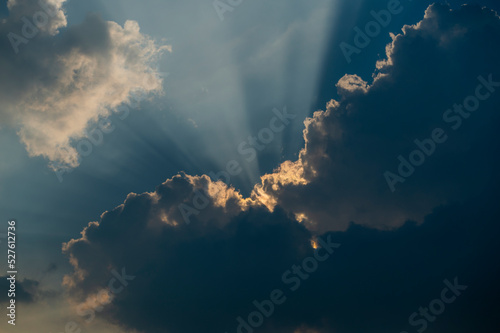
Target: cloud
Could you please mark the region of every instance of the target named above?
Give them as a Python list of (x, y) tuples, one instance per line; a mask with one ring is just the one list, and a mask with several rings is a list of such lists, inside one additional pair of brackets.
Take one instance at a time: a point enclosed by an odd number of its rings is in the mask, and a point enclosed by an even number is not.
[[(239, 317), (245, 318), (256, 309), (252, 301), (265, 301), (274, 289), (282, 290), (287, 300), (277, 307), (258, 330), (262, 332), (340, 332), (345, 333), (412, 330), (407, 317), (440, 295), (445, 278), (452, 281), (455, 277), (470, 288), (454, 303), (446, 306), (446, 315), (430, 325), (437, 331), (447, 328), (466, 333), (479, 324), (487, 331), (496, 325), (497, 298), (500, 293), (496, 279), (498, 268), (490, 259), (500, 252), (496, 239), (499, 231), (497, 198), (499, 180), (477, 198), (437, 208), (420, 225), (410, 222), (393, 231), (383, 231), (351, 223), (346, 231), (314, 235), (278, 206), (272, 213), (263, 207), (252, 207), (235, 214), (225, 223), (220, 223), (217, 216), (227, 219), (222, 210), (206, 223), (196, 219), (190, 224), (176, 224), (172, 213), (180, 201), (189, 202), (195, 191), (188, 176), (176, 176), (158, 187), (154, 192), (129, 196), (123, 204), (102, 215), (100, 221), (91, 223), (82, 233), (82, 237), (68, 242), (64, 247), (76, 271), (65, 279), (73, 303), (88, 308), (90, 301), (116, 277), (113, 270), (132, 277), (119, 293), (95, 315), (115, 325), (140, 332), (236, 332)], [(319, 237), (332, 240), (342, 245), (331, 258), (318, 264), (318, 269), (306, 277), (296, 291), (291, 290), (293, 284), (284, 282), (283, 273), (314, 253), (313, 241)], [(213, 200), (207, 209), (216, 209)]]
[[(232, 324), (234, 311), (246, 311), (244, 300), (251, 302), (254, 295), (262, 294), (261, 283), (270, 284), (278, 282), (281, 276), (281, 264), (291, 264), (311, 251), (311, 234), (297, 222), (288, 218), (284, 212), (277, 210), (272, 214), (264, 207), (245, 207), (247, 202), (222, 183), (212, 183), (208, 178), (180, 175), (168, 180), (151, 193), (130, 194), (122, 205), (102, 215), (100, 221), (91, 223), (82, 233), (82, 238), (71, 241), (64, 245), (64, 252), (70, 256), (75, 272), (65, 277), (64, 282), (78, 307), (87, 304), (90, 296), (107, 287), (113, 270), (138, 277), (138, 281), (130, 281), (125, 290), (114, 296), (112, 304), (102, 312), (109, 318), (127, 327), (150, 332), (186, 332), (204, 330), (215, 331), (222, 324)], [(217, 184), (222, 187), (215, 195), (208, 189), (207, 196), (210, 202), (203, 212), (193, 217), (190, 224), (185, 224), (178, 208), (179, 203), (190, 203), (197, 192)], [(201, 299), (204, 307), (211, 308), (216, 314), (192, 306)], [(146, 299), (149, 304), (147, 314), (139, 310)], [(203, 318), (201, 321), (186, 318)]]
[(60, 167), (76, 167), (79, 163), (79, 157), (74, 145), (75, 141), (88, 135), (85, 130), (89, 124), (109, 115), (117, 106), (128, 101), (131, 93), (161, 93), (162, 81), (159, 75), (152, 67), (164, 50), (170, 50), (168, 46), (159, 46), (150, 38), (140, 32), (139, 25), (134, 21), (126, 21), (123, 27), (114, 22), (106, 21), (92, 13), (80, 24), (68, 27), (63, 8), (64, 0), (43, 0), (39, 1), (25, 0), (8, 0), (9, 16), (0, 23), (0, 34), (10, 37), (1, 40), (1, 47), (5, 50), (0, 57), (0, 70), (3, 74), (0, 83), (0, 96), (3, 102), (0, 112), (0, 124), (15, 127), (30, 156), (42, 156)]
[[(86, 305), (115, 275), (113, 270), (135, 276), (102, 310), (102, 316), (117, 326), (142, 332), (236, 332), (238, 317), (246, 318), (255, 308), (252, 302), (266, 300), (273, 289), (279, 288), (286, 292), (287, 301), (265, 320), (259, 332), (396, 332), (413, 330), (407, 318), (420, 307), (439, 296), (444, 279), (457, 279), (470, 287), (454, 304), (446, 306), (446, 314), (432, 324), (435, 331), (468, 332), (480, 326), (484, 332), (496, 327), (499, 289), (497, 283), (498, 267), (490, 259), (500, 252), (496, 239), (499, 231), (497, 195), (499, 187), (497, 150), (500, 146), (496, 107), (500, 99), (493, 94), (454, 131), (447, 128), (448, 140), (393, 193), (384, 178), (384, 171), (398, 169), (398, 155), (409, 154), (415, 147), (414, 139), (427, 139), (436, 127), (444, 126), (442, 116), (455, 103), (460, 103), (476, 89), (478, 76), (500, 78), (499, 64), (490, 48), (500, 40), (499, 18), (491, 11), (468, 5), (452, 12), (447, 6), (432, 5), (418, 25), (405, 27), (387, 48), (388, 60), (379, 62), (372, 84), (355, 75), (346, 75), (337, 84), (340, 100), (329, 102), (326, 109), (305, 120), (304, 136), (306, 144), (297, 161), (285, 161), (272, 174), (264, 175), (249, 199), (220, 182), (214, 183), (206, 176), (179, 175), (167, 180), (150, 193), (130, 194), (122, 205), (102, 214), (100, 220), (88, 224), (81, 237), (64, 244), (63, 249), (75, 270), (63, 281), (73, 302)], [(317, 238), (330, 239), (343, 245), (333, 258), (319, 264), (317, 270), (302, 280), (300, 289), (292, 293), (282, 274), (313, 254)], [(193, 205), (196, 197), (203, 209), (186, 224), (179, 208), (180, 204)]]
[[(56, 35), (60, 28), (66, 27), (67, 23), (66, 17), (62, 7), (66, 0), (44, 0), (40, 1), (34, 0), (7, 0), (7, 7), (9, 11), (9, 17), (3, 20), (2, 25), (11, 29), (9, 32), (8, 38), (12, 38), (16, 40), (14, 36), (11, 35), (16, 27), (22, 29), (21, 24), (24, 25), (26, 19), (34, 18), (32, 19), (41, 24), (36, 25), (37, 30), (43, 35)], [(30, 33), (30, 28), (25, 31)], [(24, 37), (21, 32), (20, 37)]]
[[(110, 250), (121, 247), (113, 239), (121, 243), (121, 237), (141, 237), (146, 241), (152, 236), (165, 228), (171, 228), (177, 232), (179, 236), (190, 233), (203, 234), (207, 230), (224, 228), (235, 216), (248, 209), (252, 204), (251, 199), (244, 199), (237, 191), (221, 182), (212, 182), (208, 176), (193, 176), (182, 174), (168, 180), (156, 188), (154, 192), (148, 192), (140, 194), (130, 193), (123, 204), (111, 211), (102, 214), (100, 223), (91, 222), (82, 234), (83, 238), (79, 240), (73, 240), (64, 245), (64, 250), (72, 257), (79, 257), (79, 250), (92, 256), (103, 249), (87, 247), (97, 237), (108, 245)], [(87, 260), (72, 262), (77, 269), (74, 275), (65, 277), (65, 284), (71, 287), (77, 285), (89, 271), (106, 271), (108, 266), (105, 260), (100, 261), (99, 267), (87, 267), (83, 265)], [(201, 213), (190, 216), (190, 223), (186, 224), (182, 211), (179, 207), (183, 204), (192, 206), (202, 195), (203, 208)], [(124, 219), (131, 222), (127, 227), (122, 229), (120, 225)], [(104, 233), (94, 231), (102, 230), (102, 226), (110, 229)]]
[[(344, 75), (336, 85), (340, 98), (329, 102), (324, 111), (318, 111), (305, 121), (304, 137), (306, 144), (296, 162), (287, 161), (273, 173), (262, 177), (262, 183), (255, 187), (253, 197), (270, 207), (278, 205), (298, 216), (309, 224), (309, 228), (321, 231), (332, 230), (344, 230), (352, 222), (382, 228), (391, 228), (399, 226), (409, 219), (419, 221), (437, 205), (465, 198), (482, 190), (496, 171), (498, 160), (495, 150), (499, 143), (497, 106), (500, 96), (500, 91), (493, 92), (489, 98), (481, 103), (478, 111), (461, 120), (461, 127), (455, 131), (453, 122), (443, 120), (444, 114), (456, 104), (461, 104), (467, 96), (474, 95), (479, 76), (496, 82), (500, 81), (500, 69), (493, 50), (500, 45), (500, 21), (496, 13), (488, 9), (465, 5), (455, 11), (445, 5), (433, 5), (428, 8), (422, 21), (413, 26), (404, 26), (401, 34), (392, 36), (393, 41), (386, 47), (387, 59), (378, 61), (371, 84), (356, 75)], [(428, 139), (435, 128), (442, 128), (448, 139), (446, 143), (437, 146), (434, 154), (426, 158), (425, 163), (402, 183), (398, 182), (394, 194), (384, 176), (386, 171), (397, 174), (400, 155), (408, 159), (411, 152), (417, 148), (415, 141)], [(294, 173), (288, 171), (293, 164)]]

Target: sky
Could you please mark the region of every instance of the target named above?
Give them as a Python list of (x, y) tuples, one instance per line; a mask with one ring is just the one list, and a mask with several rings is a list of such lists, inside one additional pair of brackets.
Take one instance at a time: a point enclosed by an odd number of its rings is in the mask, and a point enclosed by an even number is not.
[[(0, 303), (4, 311), (0, 332), (95, 333), (233, 333), (329, 333), (498, 332), (499, 225), (500, 71), (500, 7), (498, 1), (334, 0), (299, 1), (197, 0), (188, 1), (0, 0), (0, 250)], [(9, 232), (15, 233), (15, 295), (11, 295), (8, 250), (13, 248)]]

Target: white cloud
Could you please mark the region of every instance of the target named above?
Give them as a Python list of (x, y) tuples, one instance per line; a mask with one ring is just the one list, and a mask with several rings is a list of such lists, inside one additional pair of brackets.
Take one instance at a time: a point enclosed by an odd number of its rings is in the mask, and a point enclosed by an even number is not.
[[(11, 15), (1, 23), (0, 30), (2, 34), (15, 33), (21, 37), (26, 18), (36, 23), (36, 13), (44, 12), (43, 7), (53, 9), (46, 24), (40, 24), (40, 31), (25, 43), (12, 43), (0, 57), (0, 70), (5, 74), (0, 81), (0, 95), (4, 103), (0, 113), (0, 124), (8, 125), (18, 129), (18, 134), (30, 156), (42, 156), (53, 162), (66, 167), (74, 167), (78, 165), (78, 154), (71, 142), (85, 136), (85, 129), (90, 123), (107, 116), (118, 106), (127, 101), (133, 92), (160, 93), (162, 88), (162, 81), (158, 73), (153, 69), (154, 63), (164, 50), (170, 50), (168, 46), (159, 46), (149, 37), (141, 33), (137, 21), (126, 21), (123, 27), (116, 23), (102, 20), (99, 16), (89, 14), (83, 23), (60, 30), (67, 25), (62, 7), (64, 0), (42, 0), (41, 5), (33, 1), (23, 0), (11, 1), (7, 4)], [(15, 46), (20, 50), (16, 55)]]

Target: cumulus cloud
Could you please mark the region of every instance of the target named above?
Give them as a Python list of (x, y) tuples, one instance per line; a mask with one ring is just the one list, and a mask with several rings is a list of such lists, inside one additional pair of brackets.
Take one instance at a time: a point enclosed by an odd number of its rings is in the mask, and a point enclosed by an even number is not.
[[(63, 246), (75, 269), (74, 273), (65, 277), (64, 282), (78, 307), (86, 307), (99, 290), (108, 286), (112, 270), (139, 277), (137, 281), (130, 281), (125, 290), (113, 296), (113, 302), (103, 311), (110, 319), (129, 327), (150, 332), (192, 332), (203, 330), (216, 331), (220, 325), (233, 323), (233, 311), (246, 311), (244, 300), (252, 301), (251, 297), (262, 294), (260, 283), (269, 284), (280, 281), (282, 264), (291, 264), (297, 259), (311, 252), (311, 234), (301, 225), (278, 210), (271, 214), (265, 207), (250, 207), (240, 195), (221, 183), (212, 183), (208, 177), (196, 177), (180, 175), (168, 180), (151, 193), (130, 194), (122, 205), (102, 215), (100, 221), (91, 223), (85, 228), (80, 239), (71, 240)], [(186, 224), (177, 206), (182, 203), (191, 204), (194, 197), (205, 188), (209, 202), (203, 212), (191, 219), (191, 223)], [(148, 303), (146, 319), (141, 309), (146, 299)], [(202, 311), (194, 305), (200, 301), (202, 307), (212, 311)], [(211, 191), (212, 185), (223, 187), (216, 191)], [(200, 322), (186, 318), (204, 318)]]
[(3, 102), (0, 112), (0, 124), (15, 127), (30, 156), (42, 156), (60, 167), (76, 167), (79, 163), (79, 156), (74, 146), (75, 140), (87, 136), (85, 129), (89, 124), (109, 115), (117, 106), (128, 101), (132, 93), (161, 93), (162, 80), (153, 68), (155, 62), (163, 51), (169, 50), (169, 46), (159, 46), (149, 37), (141, 33), (137, 21), (126, 21), (123, 27), (114, 22), (105, 21), (97, 15), (90, 15), (80, 24), (68, 27), (63, 8), (64, 0), (8, 0), (9, 16), (0, 23), (0, 34), (10, 37), (1, 40), (3, 52), (0, 56), (0, 70), (3, 74), (0, 80), (0, 96)]
[[(408, 218), (419, 221), (437, 205), (463, 199), (481, 190), (490, 180), (499, 164), (495, 150), (498, 145), (498, 113), (496, 109), (500, 96), (500, 91), (493, 92), (487, 100), (481, 102), (478, 110), (462, 119), (460, 128), (455, 130), (455, 122), (445, 121), (443, 115), (456, 104), (461, 104), (467, 96), (474, 95), (479, 75), (487, 80), (500, 81), (500, 67), (491, 48), (500, 46), (500, 21), (496, 13), (486, 8), (466, 6), (454, 11), (445, 5), (433, 5), (428, 8), (422, 21), (413, 26), (404, 26), (402, 34), (393, 35), (393, 41), (386, 47), (387, 59), (379, 61), (370, 84), (357, 75), (345, 75), (336, 85), (340, 98), (329, 102), (325, 110), (317, 112), (305, 121), (304, 139), (306, 143), (296, 163), (286, 162), (273, 173), (262, 177), (262, 183), (255, 187), (253, 197), (269, 206), (278, 205), (302, 217), (311, 228), (321, 231), (345, 229), (351, 221), (365, 225), (387, 228), (401, 226)], [(443, 144), (437, 144), (435, 152), (402, 183), (398, 182), (393, 193), (384, 175), (386, 171), (397, 175), (400, 155), (408, 160), (410, 153), (417, 148), (414, 141), (428, 139), (435, 128), (442, 128), (449, 139)], [(289, 173), (290, 164), (299, 172)]]
[[(500, 252), (496, 238), (499, 231), (497, 198), (498, 182), (478, 197), (461, 204), (454, 204), (438, 208), (420, 225), (409, 222), (397, 230), (383, 231), (353, 224), (345, 231), (314, 235), (279, 207), (272, 212), (263, 207), (250, 207), (246, 210), (226, 214), (221, 210), (209, 221), (194, 220), (191, 224), (176, 224), (174, 211), (180, 202), (189, 202), (200, 188), (193, 185), (189, 176), (176, 176), (158, 187), (154, 192), (129, 196), (123, 204), (104, 214), (84, 230), (81, 238), (65, 243), (64, 250), (71, 258), (75, 271), (64, 279), (73, 303), (84, 319), (91, 318), (92, 309), (103, 306), (93, 314), (127, 330), (142, 332), (237, 332), (238, 317), (246, 319), (255, 309), (254, 300), (261, 302), (269, 298), (271, 290), (282, 289), (287, 301), (277, 306), (258, 329), (262, 332), (330, 332), (411, 331), (407, 318), (421, 306), (438, 297), (445, 279), (452, 280), (457, 276), (459, 282), (469, 287), (459, 301), (446, 306), (447, 317), (431, 324), (435, 330), (452, 329), (457, 332), (468, 332), (480, 323), (485, 330), (496, 327), (499, 289), (497, 283), (498, 265), (489, 258)], [(301, 265), (304, 258), (312, 257), (319, 238), (341, 244), (332, 257), (318, 264), (318, 268), (303, 279), (297, 289), (291, 290), (295, 283), (285, 282), (282, 275), (294, 265)], [(112, 300), (103, 300), (103, 292), (117, 273), (128, 278), (121, 291), (111, 295)], [(218, 209), (212, 198), (207, 209)]]
[[(445, 308), (454, 321), (440, 320), (433, 323), (435, 331), (450, 329), (459, 332), (475, 330), (479, 322), (484, 332), (496, 327), (499, 289), (497, 283), (498, 267), (489, 258), (500, 252), (496, 236), (499, 232), (497, 195), (500, 182), (498, 177), (499, 119), (494, 107), (500, 99), (494, 94), (455, 131), (448, 130), (449, 141), (439, 146), (424, 164), (392, 194), (383, 172), (397, 169), (399, 155), (409, 154), (415, 147), (414, 139), (427, 139), (434, 129), (443, 125), (442, 115), (449, 108), (474, 92), (478, 75), (500, 79), (499, 63), (488, 47), (500, 40), (500, 24), (495, 12), (468, 5), (454, 12), (446, 6), (432, 5), (419, 25), (405, 27), (387, 48), (387, 60), (379, 62), (372, 84), (357, 75), (346, 75), (337, 83), (340, 99), (329, 102), (325, 111), (318, 111), (305, 122), (304, 136), (306, 144), (297, 161), (286, 161), (271, 174), (265, 175), (250, 197), (245, 198), (233, 188), (203, 176), (178, 175), (166, 181), (150, 193), (130, 194), (123, 204), (104, 214), (84, 229), (81, 237), (64, 244), (63, 249), (75, 270), (63, 281), (74, 303), (86, 307), (115, 275), (114, 270), (135, 277), (102, 309), (102, 316), (121, 327), (142, 332), (236, 332), (238, 316), (245, 318), (256, 309), (252, 302), (268, 299), (271, 290), (278, 288), (286, 292), (287, 299), (258, 329), (263, 332), (335, 332), (410, 331), (408, 317), (422, 305), (438, 297), (444, 280), (459, 276), (459, 281), (470, 286), (459, 305)], [(302, 281), (300, 289), (293, 292), (283, 280), (283, 273), (314, 253), (318, 238), (331, 239), (342, 245), (335, 257), (319, 264), (317, 270)], [(186, 225), (179, 206), (194, 205), (201, 207)], [(406, 220), (421, 218), (421, 225)]]
[[(103, 249), (97, 248), (86, 248), (90, 241), (94, 240), (100, 233), (94, 235), (94, 231), (101, 230), (101, 227), (112, 228), (106, 235), (102, 234), (101, 242), (106, 242), (109, 249), (120, 248), (120, 244), (113, 241), (121, 242), (121, 236), (117, 234), (123, 232), (129, 237), (138, 237), (146, 241), (152, 236), (165, 229), (179, 230), (178, 236), (191, 233), (202, 234), (211, 229), (215, 230), (223, 228), (229, 223), (231, 219), (252, 206), (252, 200), (243, 198), (234, 188), (229, 187), (220, 181), (212, 182), (208, 176), (193, 176), (182, 174), (168, 180), (156, 188), (154, 192), (148, 192), (140, 194), (130, 193), (123, 204), (109, 212), (105, 212), (101, 217), (101, 223), (93, 222), (82, 232), (83, 238), (79, 240), (73, 240), (64, 245), (64, 249), (72, 256), (78, 253), (78, 249), (82, 247), (90, 256), (95, 255)], [(89, 271), (99, 271), (92, 267), (84, 267), (78, 260), (73, 262), (77, 270), (73, 276), (67, 276), (64, 283), (71, 287), (79, 284)], [(201, 212), (191, 215), (187, 223), (181, 207), (185, 205), (190, 207), (197, 206), (197, 200), (201, 200)], [(100, 260), (100, 270), (104, 275), (108, 264), (105, 260)], [(122, 229), (120, 225), (125, 220), (132, 222)]]
[[(18, 42), (17, 37), (25, 37), (22, 33), (18, 33), (16, 37), (15, 29), (21, 29), (18, 31), (22, 31), (21, 22), (24, 26), (27, 19), (34, 18), (32, 19), (37, 21), (31, 23), (38, 23), (35, 28), (43, 35), (56, 35), (61, 27), (65, 27), (67, 23), (66, 17), (63, 9), (63, 5), (67, 0), (7, 0), (7, 7), (9, 11), (9, 17), (1, 21), (4, 28), (10, 28), (8, 32), (7, 37), (11, 40)], [(30, 28), (26, 28), (27, 36), (31, 35), (30, 32), (36, 33), (34, 29), (32, 32)]]

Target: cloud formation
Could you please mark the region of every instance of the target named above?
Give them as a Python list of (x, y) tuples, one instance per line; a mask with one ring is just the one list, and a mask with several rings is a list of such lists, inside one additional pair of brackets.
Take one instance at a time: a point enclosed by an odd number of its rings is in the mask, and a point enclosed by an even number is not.
[[(356, 75), (345, 75), (336, 85), (340, 99), (330, 101), (325, 110), (315, 112), (312, 118), (306, 119), (304, 132), (305, 146), (296, 162), (285, 161), (274, 173), (263, 176), (262, 181), (254, 190), (254, 198), (270, 206), (278, 205), (296, 214), (309, 223), (310, 228), (320, 230), (343, 230), (352, 222), (383, 228), (399, 226), (409, 219), (419, 221), (437, 205), (462, 199), (481, 190), (488, 182), (498, 164), (495, 148), (498, 144), (498, 112), (500, 68), (490, 47), (500, 45), (500, 19), (493, 10), (465, 5), (458, 10), (451, 10), (447, 5), (433, 5), (428, 8), (422, 21), (413, 26), (404, 26), (401, 34), (392, 36), (393, 41), (386, 47), (387, 59), (379, 61), (371, 84)], [(398, 174), (399, 155), (408, 160), (410, 153), (418, 147), (414, 142), (428, 140), (435, 128), (441, 128), (449, 140), (437, 146), (435, 152), (408, 178), (396, 184), (397, 190), (393, 193), (384, 175), (386, 171)], [(461, 104), (466, 97), (474, 94), (479, 83), (478, 76), (494, 82), (479, 90), (489, 96), (474, 113), (466, 112), (460, 121), (460, 128), (456, 129), (454, 104)]]
[[(81, 238), (70, 241), (62, 246), (75, 270), (63, 280), (76, 304), (84, 304), (110, 281), (114, 269), (136, 277), (102, 310), (102, 316), (121, 327), (142, 332), (237, 332), (239, 315), (243, 318), (256, 309), (252, 301), (268, 299), (271, 290), (278, 288), (285, 290), (288, 301), (265, 320), (259, 332), (397, 332), (414, 330), (423, 324), (409, 323), (409, 316), (431, 300), (443, 289), (442, 280), (456, 278), (470, 287), (429, 330), (467, 332), (479, 328), (488, 332), (495, 326), (500, 291), (497, 285), (498, 266), (490, 258), (500, 252), (496, 236), (499, 232), (497, 195), (500, 182), (498, 177), (499, 117), (495, 109), (500, 99), (493, 91), (476, 112), (462, 118), (462, 127), (452, 132), (442, 115), (475, 92), (479, 75), (500, 81), (500, 66), (490, 46), (500, 44), (500, 25), (498, 15), (485, 8), (465, 6), (455, 12), (442, 5), (433, 5), (427, 9), (424, 19), (415, 26), (405, 26), (387, 48), (387, 59), (379, 61), (371, 85), (357, 75), (346, 75), (336, 84), (341, 99), (329, 102), (326, 109), (305, 120), (304, 136), (306, 144), (297, 161), (286, 161), (272, 174), (264, 175), (248, 199), (232, 188), (203, 176), (178, 175), (166, 181), (150, 193), (130, 194), (123, 203), (83, 229)], [(408, 154), (415, 149), (415, 139), (424, 140), (438, 127), (446, 128), (449, 139), (392, 193), (383, 174), (398, 167), (398, 156)], [(282, 274), (314, 253), (318, 237), (343, 244), (336, 256), (320, 264), (315, 272), (302, 279), (302, 288), (292, 293)], [(203, 209), (185, 224), (179, 204), (192, 205), (196, 197)]]
[[(382, 231), (352, 224), (344, 231), (318, 235), (323, 239), (342, 244), (332, 257), (318, 264), (318, 269), (299, 280), (301, 285), (294, 290), (300, 273), (282, 275), (294, 265), (300, 265), (304, 258), (313, 257), (316, 236), (278, 207), (272, 213), (263, 207), (254, 207), (236, 214), (225, 223), (219, 223), (218, 216), (225, 214), (222, 210), (207, 223), (194, 219), (191, 224), (175, 224), (172, 214), (179, 200), (186, 202), (196, 193), (187, 176), (177, 176), (159, 186), (155, 192), (129, 196), (123, 205), (103, 214), (99, 222), (90, 223), (79, 238), (66, 243), (63, 250), (70, 256), (76, 272), (64, 279), (77, 309), (83, 305), (87, 310), (89, 301), (115, 277), (112, 270), (131, 277), (121, 292), (113, 295), (113, 300), (99, 311), (98, 316), (126, 329), (142, 332), (237, 332), (239, 316), (246, 319), (256, 309), (253, 301), (265, 301), (274, 289), (282, 290), (286, 299), (257, 330), (263, 332), (335, 332), (350, 333), (376, 331), (411, 331), (422, 326), (408, 322), (409, 316), (438, 295), (445, 279), (452, 281), (455, 277), (470, 288), (452, 305), (447, 306), (446, 315), (428, 326), (437, 332), (449, 327), (458, 332), (468, 332), (480, 323), (486, 330), (496, 326), (497, 297), (500, 293), (495, 278), (499, 269), (490, 258), (500, 252), (496, 236), (499, 232), (497, 199), (498, 181), (480, 196), (462, 203), (437, 208), (421, 225), (409, 222), (395, 231)], [(212, 201), (207, 209), (216, 209)], [(87, 311), (83, 319), (92, 318)]]
[[(261, 294), (261, 283), (270, 284), (280, 280), (282, 267), (274, 263), (292, 264), (297, 259), (311, 252), (311, 234), (297, 222), (288, 218), (284, 212), (277, 210), (272, 214), (264, 207), (245, 208), (246, 202), (241, 196), (221, 183), (217, 186), (225, 187), (214, 194), (207, 193), (210, 202), (203, 212), (192, 218), (190, 224), (185, 223), (177, 207), (181, 202), (190, 203), (197, 192), (215, 185), (206, 177), (195, 177), (183, 175), (174, 177), (161, 185), (152, 193), (130, 194), (123, 205), (103, 214), (99, 222), (93, 222), (83, 231), (81, 239), (72, 240), (64, 245), (64, 250), (70, 257), (76, 271), (65, 278), (65, 284), (72, 295), (81, 304), (87, 302), (89, 297), (108, 285), (111, 268), (119, 271), (123, 268), (127, 274), (137, 276), (140, 281), (131, 281), (124, 291), (116, 296), (111, 306), (103, 313), (127, 326), (152, 332), (170, 331), (181, 332), (205, 330), (215, 331), (223, 320), (229, 324), (234, 320), (233, 310), (246, 311), (245, 305), (239, 301)], [(216, 317), (207, 312), (203, 314), (193, 304), (201, 296), (204, 306), (218, 312)], [(147, 319), (137, 312), (144, 300), (149, 302)], [(185, 320), (202, 315), (203, 321)], [(144, 290), (144, 283), (152, 288)], [(130, 302), (133, 297), (138, 303)], [(234, 304), (234, 308), (227, 305)]]
[(130, 93), (160, 93), (162, 86), (162, 80), (153, 68), (154, 63), (169, 46), (159, 46), (149, 37), (141, 33), (136, 21), (126, 21), (123, 27), (114, 22), (106, 21), (94, 14), (88, 15), (82, 23), (68, 27), (63, 7), (65, 0), (8, 0), (9, 16), (0, 23), (0, 34), (9, 38), (2, 38), (0, 47), (5, 50), (0, 56), (0, 70), (3, 74), (0, 80), (0, 97), (3, 102), (0, 111), (0, 125), (15, 127), (30, 156), (42, 156), (60, 167), (76, 167), (79, 163), (78, 154), (74, 146), (75, 140), (88, 136), (85, 130), (89, 124), (109, 115), (118, 105), (129, 101)]

